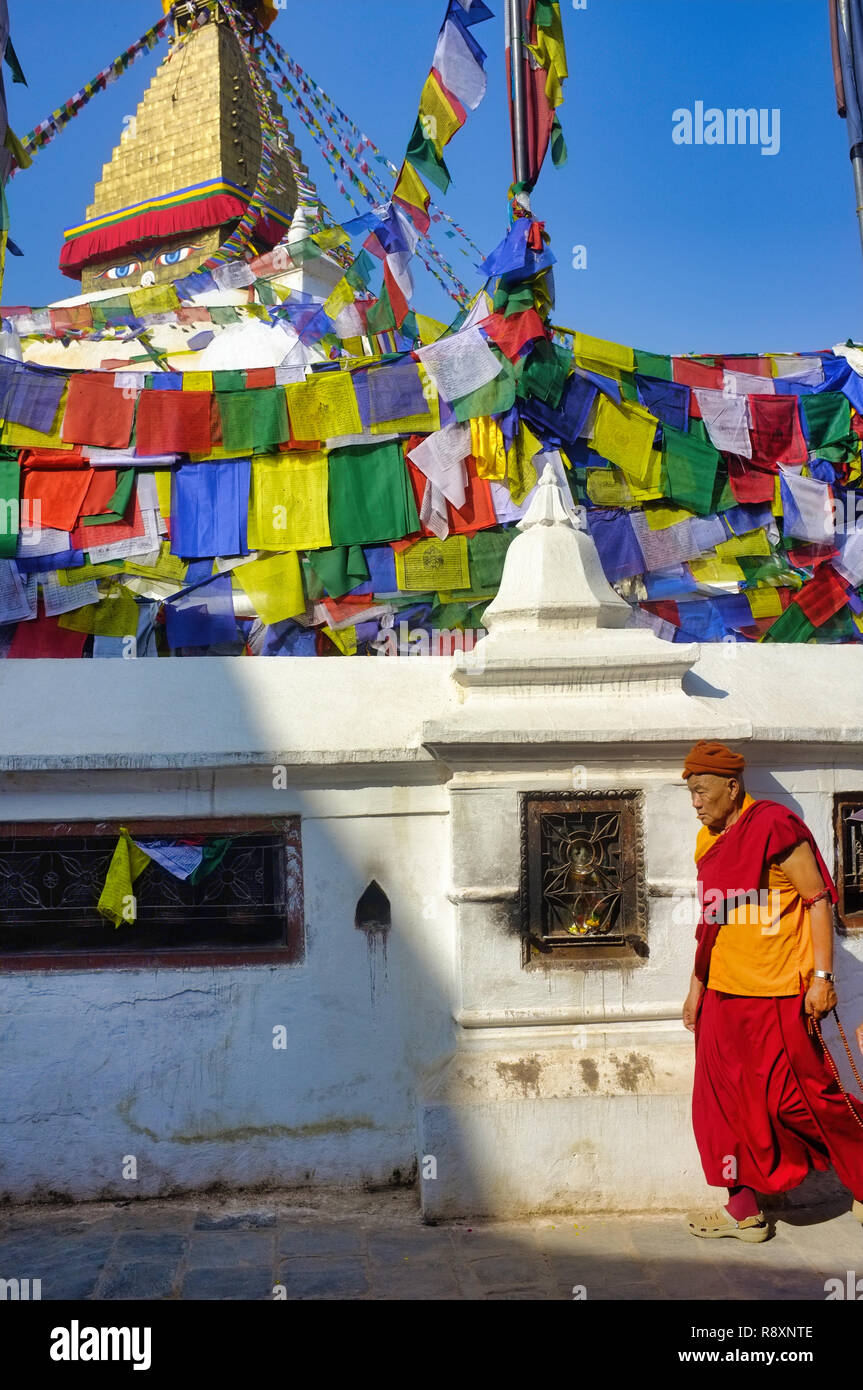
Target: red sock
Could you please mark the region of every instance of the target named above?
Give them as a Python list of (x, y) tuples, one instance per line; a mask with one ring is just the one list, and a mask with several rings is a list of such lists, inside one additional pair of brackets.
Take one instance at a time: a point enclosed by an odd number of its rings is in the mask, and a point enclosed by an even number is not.
[(759, 1202), (753, 1189), (745, 1186), (728, 1187), (729, 1200), (725, 1208), (735, 1221), (740, 1221), (759, 1214), (760, 1210)]

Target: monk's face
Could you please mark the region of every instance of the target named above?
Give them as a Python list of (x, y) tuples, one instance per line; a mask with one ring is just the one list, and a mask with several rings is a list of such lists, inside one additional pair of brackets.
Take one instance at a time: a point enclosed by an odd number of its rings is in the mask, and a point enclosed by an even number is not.
[(741, 796), (740, 782), (734, 777), (727, 778), (713, 774), (694, 774), (688, 780), (688, 788), (694, 809), (701, 823), (715, 832), (724, 829), (737, 810)]

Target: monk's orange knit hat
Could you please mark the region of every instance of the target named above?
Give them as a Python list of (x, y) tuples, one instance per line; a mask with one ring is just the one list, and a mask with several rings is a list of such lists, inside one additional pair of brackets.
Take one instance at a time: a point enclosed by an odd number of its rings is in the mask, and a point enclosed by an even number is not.
[(703, 773), (729, 777), (738, 776), (745, 766), (745, 758), (740, 754), (734, 752), (725, 745), (716, 741), (701, 740), (695, 744), (686, 758), (682, 774), (684, 780), (697, 773)]

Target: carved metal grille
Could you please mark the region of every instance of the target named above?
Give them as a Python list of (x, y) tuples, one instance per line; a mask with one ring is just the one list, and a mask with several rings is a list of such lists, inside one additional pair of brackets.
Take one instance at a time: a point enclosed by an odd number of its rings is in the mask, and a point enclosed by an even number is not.
[(834, 809), (837, 862), (838, 914), (848, 929), (863, 929), (863, 819), (852, 819), (858, 813), (863, 814), (863, 793), (847, 793), (834, 796)]
[(526, 958), (538, 953), (572, 957), (573, 951), (586, 947), (599, 948), (602, 954), (646, 954), (647, 917), (640, 808), (642, 795), (638, 792), (522, 793), (521, 798), (522, 861), (521, 888), (522, 921)]
[(198, 953), (295, 952), (302, 915), (302, 884), (299, 819), (264, 823), (219, 821), (128, 823), (132, 837), (177, 839), (192, 835), (210, 842), (228, 837), (230, 842), (220, 864), (197, 884), (178, 879), (152, 859), (134, 883), (135, 920), (115, 928), (96, 909), (117, 841), (119, 826), (102, 824), (0, 825), (0, 959), (8, 964), (23, 955), (69, 956), (76, 962), (82, 952), (151, 959)]

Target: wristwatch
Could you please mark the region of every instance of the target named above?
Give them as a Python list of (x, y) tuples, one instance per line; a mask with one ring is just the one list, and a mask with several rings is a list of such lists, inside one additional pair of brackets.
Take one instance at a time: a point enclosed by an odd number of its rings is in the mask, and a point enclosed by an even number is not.
[(814, 977), (825, 980), (831, 983), (835, 983), (835, 976), (833, 972), (818, 970), (814, 970)]

